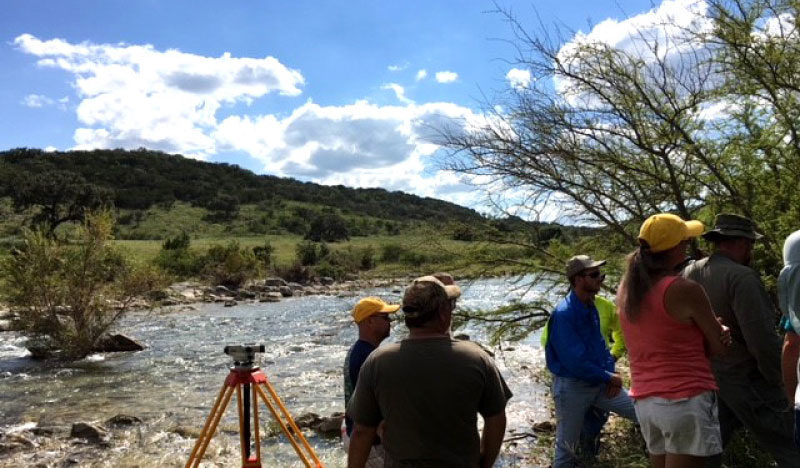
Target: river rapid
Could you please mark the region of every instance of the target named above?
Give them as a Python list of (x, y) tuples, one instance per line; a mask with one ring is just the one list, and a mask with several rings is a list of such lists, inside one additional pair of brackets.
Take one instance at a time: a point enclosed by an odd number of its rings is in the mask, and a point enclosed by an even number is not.
[[(397, 287), (365, 290), (351, 297), (309, 296), (286, 299), (277, 303), (247, 303), (228, 308), (220, 304), (199, 304), (189, 310), (169, 309), (131, 313), (118, 324), (115, 331), (132, 336), (149, 346), (142, 352), (97, 354), (75, 363), (54, 365), (31, 360), (20, 336), (12, 332), (0, 333), (0, 432), (12, 433), (35, 426), (62, 427), (66, 432), (46, 438), (34, 438), (29, 448), (0, 453), (0, 466), (183, 466), (195, 441), (191, 432), (200, 430), (233, 360), (222, 352), (225, 345), (247, 342), (264, 343), (267, 351), (256, 359), (294, 417), (310, 412), (324, 416), (343, 411), (342, 365), (348, 349), (358, 336), (348, 312), (361, 296), (377, 295), (392, 303), (400, 300), (402, 285)], [(546, 390), (540, 380), (543, 357), (538, 332), (523, 341), (492, 348), (497, 363), (515, 396), (509, 402), (507, 439), (497, 466), (531, 466), (526, 462), (532, 422), (550, 419)], [(528, 290), (509, 278), (491, 278), (462, 283), (463, 294), (458, 307), (488, 308), (531, 298), (542, 293), (535, 288)], [(240, 464), (235, 405), (232, 401), (206, 454), (207, 466), (236, 466)], [(101, 423), (118, 414), (132, 415), (144, 420), (141, 424), (113, 431), (110, 443), (103, 448), (68, 438), (69, 425), (79, 421)], [(303, 466), (289, 443), (282, 437), (261, 438), (263, 466)], [(309, 430), (306, 435), (322, 462), (328, 467), (344, 467), (346, 457), (338, 438), (324, 438)], [(473, 341), (487, 343), (486, 331), (473, 325), (455, 333), (466, 333)], [(403, 324), (393, 320), (391, 341), (400, 340), (408, 333)], [(260, 413), (262, 424), (269, 423), (270, 417), (262, 405)]]

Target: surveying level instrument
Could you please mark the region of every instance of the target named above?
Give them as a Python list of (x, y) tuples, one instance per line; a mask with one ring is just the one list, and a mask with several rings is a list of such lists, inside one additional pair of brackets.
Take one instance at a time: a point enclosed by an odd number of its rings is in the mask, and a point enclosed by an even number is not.
[[(245, 344), (226, 346), (223, 351), (234, 359), (234, 365), (227, 376), (188, 460), (185, 468), (198, 467), (235, 390), (237, 396), (242, 468), (262, 468), (258, 412), (259, 395), (306, 467), (311, 468), (323, 468), (322, 464), (300, 430), (263, 372), (254, 363), (256, 353), (264, 353), (265, 345)], [(252, 402), (253, 443), (256, 455), (252, 455), (250, 418)]]

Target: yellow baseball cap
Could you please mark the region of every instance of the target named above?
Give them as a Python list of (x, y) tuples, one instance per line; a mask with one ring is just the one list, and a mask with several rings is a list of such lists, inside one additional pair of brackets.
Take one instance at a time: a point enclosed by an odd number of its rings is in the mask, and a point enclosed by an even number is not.
[(400, 305), (394, 305), (388, 304), (379, 298), (377, 297), (367, 297), (360, 300), (355, 306), (352, 311), (352, 316), (355, 322), (358, 323), (375, 314), (380, 313), (389, 314), (394, 313), (399, 310)]
[(641, 226), (639, 235), (639, 239), (644, 241), (649, 245), (651, 252), (660, 252), (665, 251), (674, 247), (684, 240), (700, 236), (704, 230), (703, 222), (696, 220), (685, 221), (681, 218), (673, 214), (661, 213), (649, 217)]

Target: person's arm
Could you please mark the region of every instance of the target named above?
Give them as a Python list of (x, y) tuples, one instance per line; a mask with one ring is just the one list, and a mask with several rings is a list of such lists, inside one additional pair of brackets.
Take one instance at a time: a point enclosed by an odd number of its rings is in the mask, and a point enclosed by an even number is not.
[(800, 356), (800, 336), (793, 331), (786, 331), (784, 341), (782, 352), (782, 373), (785, 390), (789, 402), (794, 401), (796, 388), (798, 383), (797, 370), (798, 359)]
[(576, 330), (574, 320), (567, 311), (561, 311), (551, 318), (549, 329), (549, 346), (553, 349), (559, 362), (574, 375), (581, 379), (593, 384), (607, 383), (614, 374), (595, 364), (588, 354), (588, 350)]
[(366, 361), (361, 368), (355, 391), (347, 406), (346, 413), (354, 422), (353, 429), (350, 438), (350, 446), (348, 454), (348, 467), (364, 467), (370, 451), (376, 436), (377, 429), (383, 418), (380, 409), (374, 390), (374, 361), (373, 356), (377, 353), (373, 353)]
[(618, 314), (616, 310), (614, 310), (612, 320), (612, 332), (613, 344), (611, 350), (611, 354), (615, 359), (619, 359), (626, 351), (623, 332), (622, 332)]
[(504, 410), (496, 415), (484, 418), (484, 423), (481, 440), (480, 463), (480, 468), (488, 468), (492, 467), (499, 453), (502, 443), (506, 427), (506, 415)]
[(371, 427), (355, 423), (352, 433), (348, 453), (348, 468), (361, 468), (365, 466), (374, 440), (376, 436), (376, 427)]
[(769, 296), (755, 271), (751, 271), (737, 277), (732, 289), (733, 295), (731, 303), (748, 351), (756, 360), (760, 373), (771, 384), (777, 387), (783, 385), (781, 370), (781, 341), (776, 331), (775, 322), (776, 312)]
[(708, 298), (702, 286), (691, 280), (679, 278), (667, 288), (665, 296), (665, 304), (668, 314), (678, 320), (690, 320), (696, 324), (703, 334), (708, 353), (712, 355), (721, 355), (725, 353), (730, 342), (730, 331), (718, 321), (714, 314)]

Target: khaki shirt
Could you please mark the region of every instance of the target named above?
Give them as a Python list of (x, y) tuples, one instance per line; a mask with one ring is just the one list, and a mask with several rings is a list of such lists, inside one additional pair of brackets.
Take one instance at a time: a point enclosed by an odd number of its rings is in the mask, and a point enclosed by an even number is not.
[(759, 374), (771, 385), (782, 387), (781, 368), (780, 369), (781, 340), (776, 331), (776, 322), (777, 312), (758, 274), (752, 269), (736, 262), (721, 253), (716, 253), (711, 256), (693, 263), (684, 269), (683, 276), (702, 285), (708, 296), (716, 316), (721, 317), (724, 324), (730, 327), (733, 343), (726, 355), (712, 358), (712, 368), (721, 386), (726, 379), (749, 380)]

